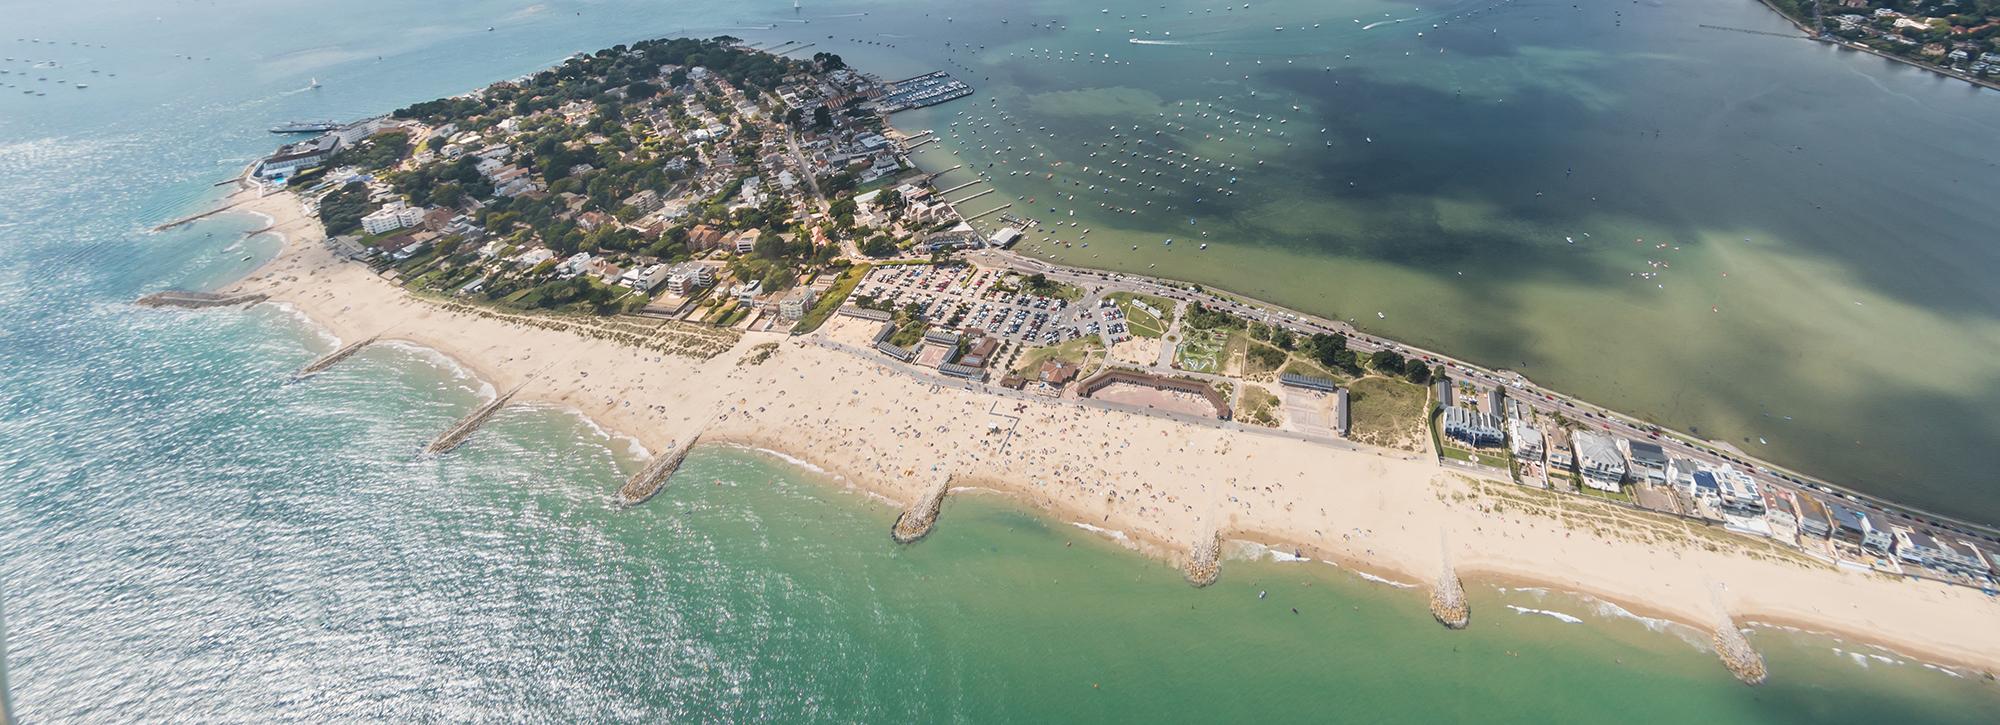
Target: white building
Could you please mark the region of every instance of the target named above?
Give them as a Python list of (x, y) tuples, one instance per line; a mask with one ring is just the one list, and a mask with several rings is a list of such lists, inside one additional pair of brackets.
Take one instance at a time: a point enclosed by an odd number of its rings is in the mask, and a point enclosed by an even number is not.
[(1577, 431), (1572, 438), (1579, 471), (1586, 485), (1609, 492), (1617, 492), (1625, 476), (1626, 463), (1614, 439), (1610, 436), (1589, 431)]
[(259, 163), (256, 175), (263, 178), (285, 177), (295, 170), (319, 166), (330, 158), (340, 147), (340, 138), (332, 134), (326, 134), (313, 139), (283, 146)]
[(578, 252), (565, 260), (557, 266), (557, 272), (564, 277), (574, 277), (586, 271), (594, 258), (588, 252)]
[(672, 294), (686, 296), (702, 288), (713, 285), (716, 281), (713, 268), (707, 265), (691, 262), (683, 262), (670, 270), (666, 279), (667, 289)]
[(815, 294), (812, 288), (802, 286), (779, 302), (779, 312), (782, 319), (789, 320), (800, 320), (813, 308)]
[(754, 251), (756, 242), (760, 234), (759, 230), (752, 229), (741, 232), (734, 237), (731, 247), (736, 254), (749, 254)]
[(419, 207), (412, 207), (400, 204), (393, 204), (384, 207), (362, 218), (361, 223), (365, 232), (372, 235), (382, 234), (391, 231), (420, 224), (424, 218), (425, 210)]
[(1543, 460), (1545, 448), (1541, 431), (1520, 418), (1510, 418), (1507, 423), (1510, 442), (1513, 454), (1516, 458), (1532, 462), (1539, 462)]
[(619, 279), (620, 284), (636, 291), (649, 293), (666, 280), (671, 271), (668, 265), (658, 263), (642, 267), (635, 267), (625, 272)]

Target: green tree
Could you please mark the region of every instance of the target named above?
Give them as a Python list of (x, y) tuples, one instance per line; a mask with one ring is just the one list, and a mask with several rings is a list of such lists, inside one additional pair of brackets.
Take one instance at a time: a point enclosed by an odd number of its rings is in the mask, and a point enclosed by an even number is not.
[(1391, 350), (1383, 349), (1372, 354), (1369, 361), (1370, 366), (1379, 371), (1389, 375), (1403, 375), (1405, 360), (1401, 355)]

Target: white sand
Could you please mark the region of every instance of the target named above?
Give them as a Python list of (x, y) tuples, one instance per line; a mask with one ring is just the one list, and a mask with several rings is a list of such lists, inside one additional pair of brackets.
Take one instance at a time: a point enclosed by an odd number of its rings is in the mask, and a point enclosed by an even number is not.
[[(1266, 542), (1400, 580), (1432, 582), (1440, 570), (1443, 541), (1462, 576), (1484, 575), (1578, 591), (1648, 614), (1707, 628), (1719, 620), (1718, 603), (1738, 621), (1761, 621), (1835, 632), (1948, 663), (2000, 670), (2000, 604), (1972, 590), (1845, 571), (1718, 531), (1695, 537), (1685, 524), (1571, 496), (1545, 498), (1539, 514), (1510, 497), (1538, 495), (1511, 484), (1475, 481), (1443, 470), (1426, 456), (1386, 449), (1363, 451), (1087, 407), (1075, 401), (1023, 400), (931, 384), (887, 368), (878, 359), (776, 334), (752, 333), (712, 360), (683, 357), (496, 317), (460, 312), (412, 296), (358, 264), (338, 260), (321, 245), (321, 232), (289, 195), (277, 195), (243, 207), (270, 216), (289, 241), (278, 259), (234, 287), (290, 303), (346, 341), (383, 335), (439, 350), (502, 390), (525, 383), (516, 400), (564, 404), (658, 452), (708, 426), (705, 439), (765, 447), (822, 466), (833, 474), (898, 502), (914, 501), (937, 467), (955, 473), (957, 485), (990, 486), (1065, 520), (1128, 533), (1156, 556), (1177, 556), (1205, 531)], [(990, 407), (1022, 418), (1005, 456), (996, 453), (1002, 436), (987, 434)], [(779, 341), (780, 350), (761, 365), (739, 366), (750, 346)], [(1633, 531), (1662, 531), (1648, 541)]]

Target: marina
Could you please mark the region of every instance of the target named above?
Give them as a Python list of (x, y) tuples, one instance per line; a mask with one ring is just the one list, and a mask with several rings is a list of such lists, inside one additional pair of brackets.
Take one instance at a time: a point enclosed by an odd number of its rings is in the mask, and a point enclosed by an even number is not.
[(972, 95), (974, 91), (971, 86), (952, 77), (948, 72), (941, 70), (887, 84), (888, 92), (880, 102), (880, 106), (885, 113), (928, 107)]

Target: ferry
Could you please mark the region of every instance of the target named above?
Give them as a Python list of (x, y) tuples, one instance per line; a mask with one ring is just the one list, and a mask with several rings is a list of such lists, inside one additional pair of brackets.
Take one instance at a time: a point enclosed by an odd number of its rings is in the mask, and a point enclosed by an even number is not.
[(334, 130), (341, 125), (330, 121), (320, 121), (316, 122), (288, 122), (268, 129), (270, 133), (279, 134), (308, 133), (322, 133)]

